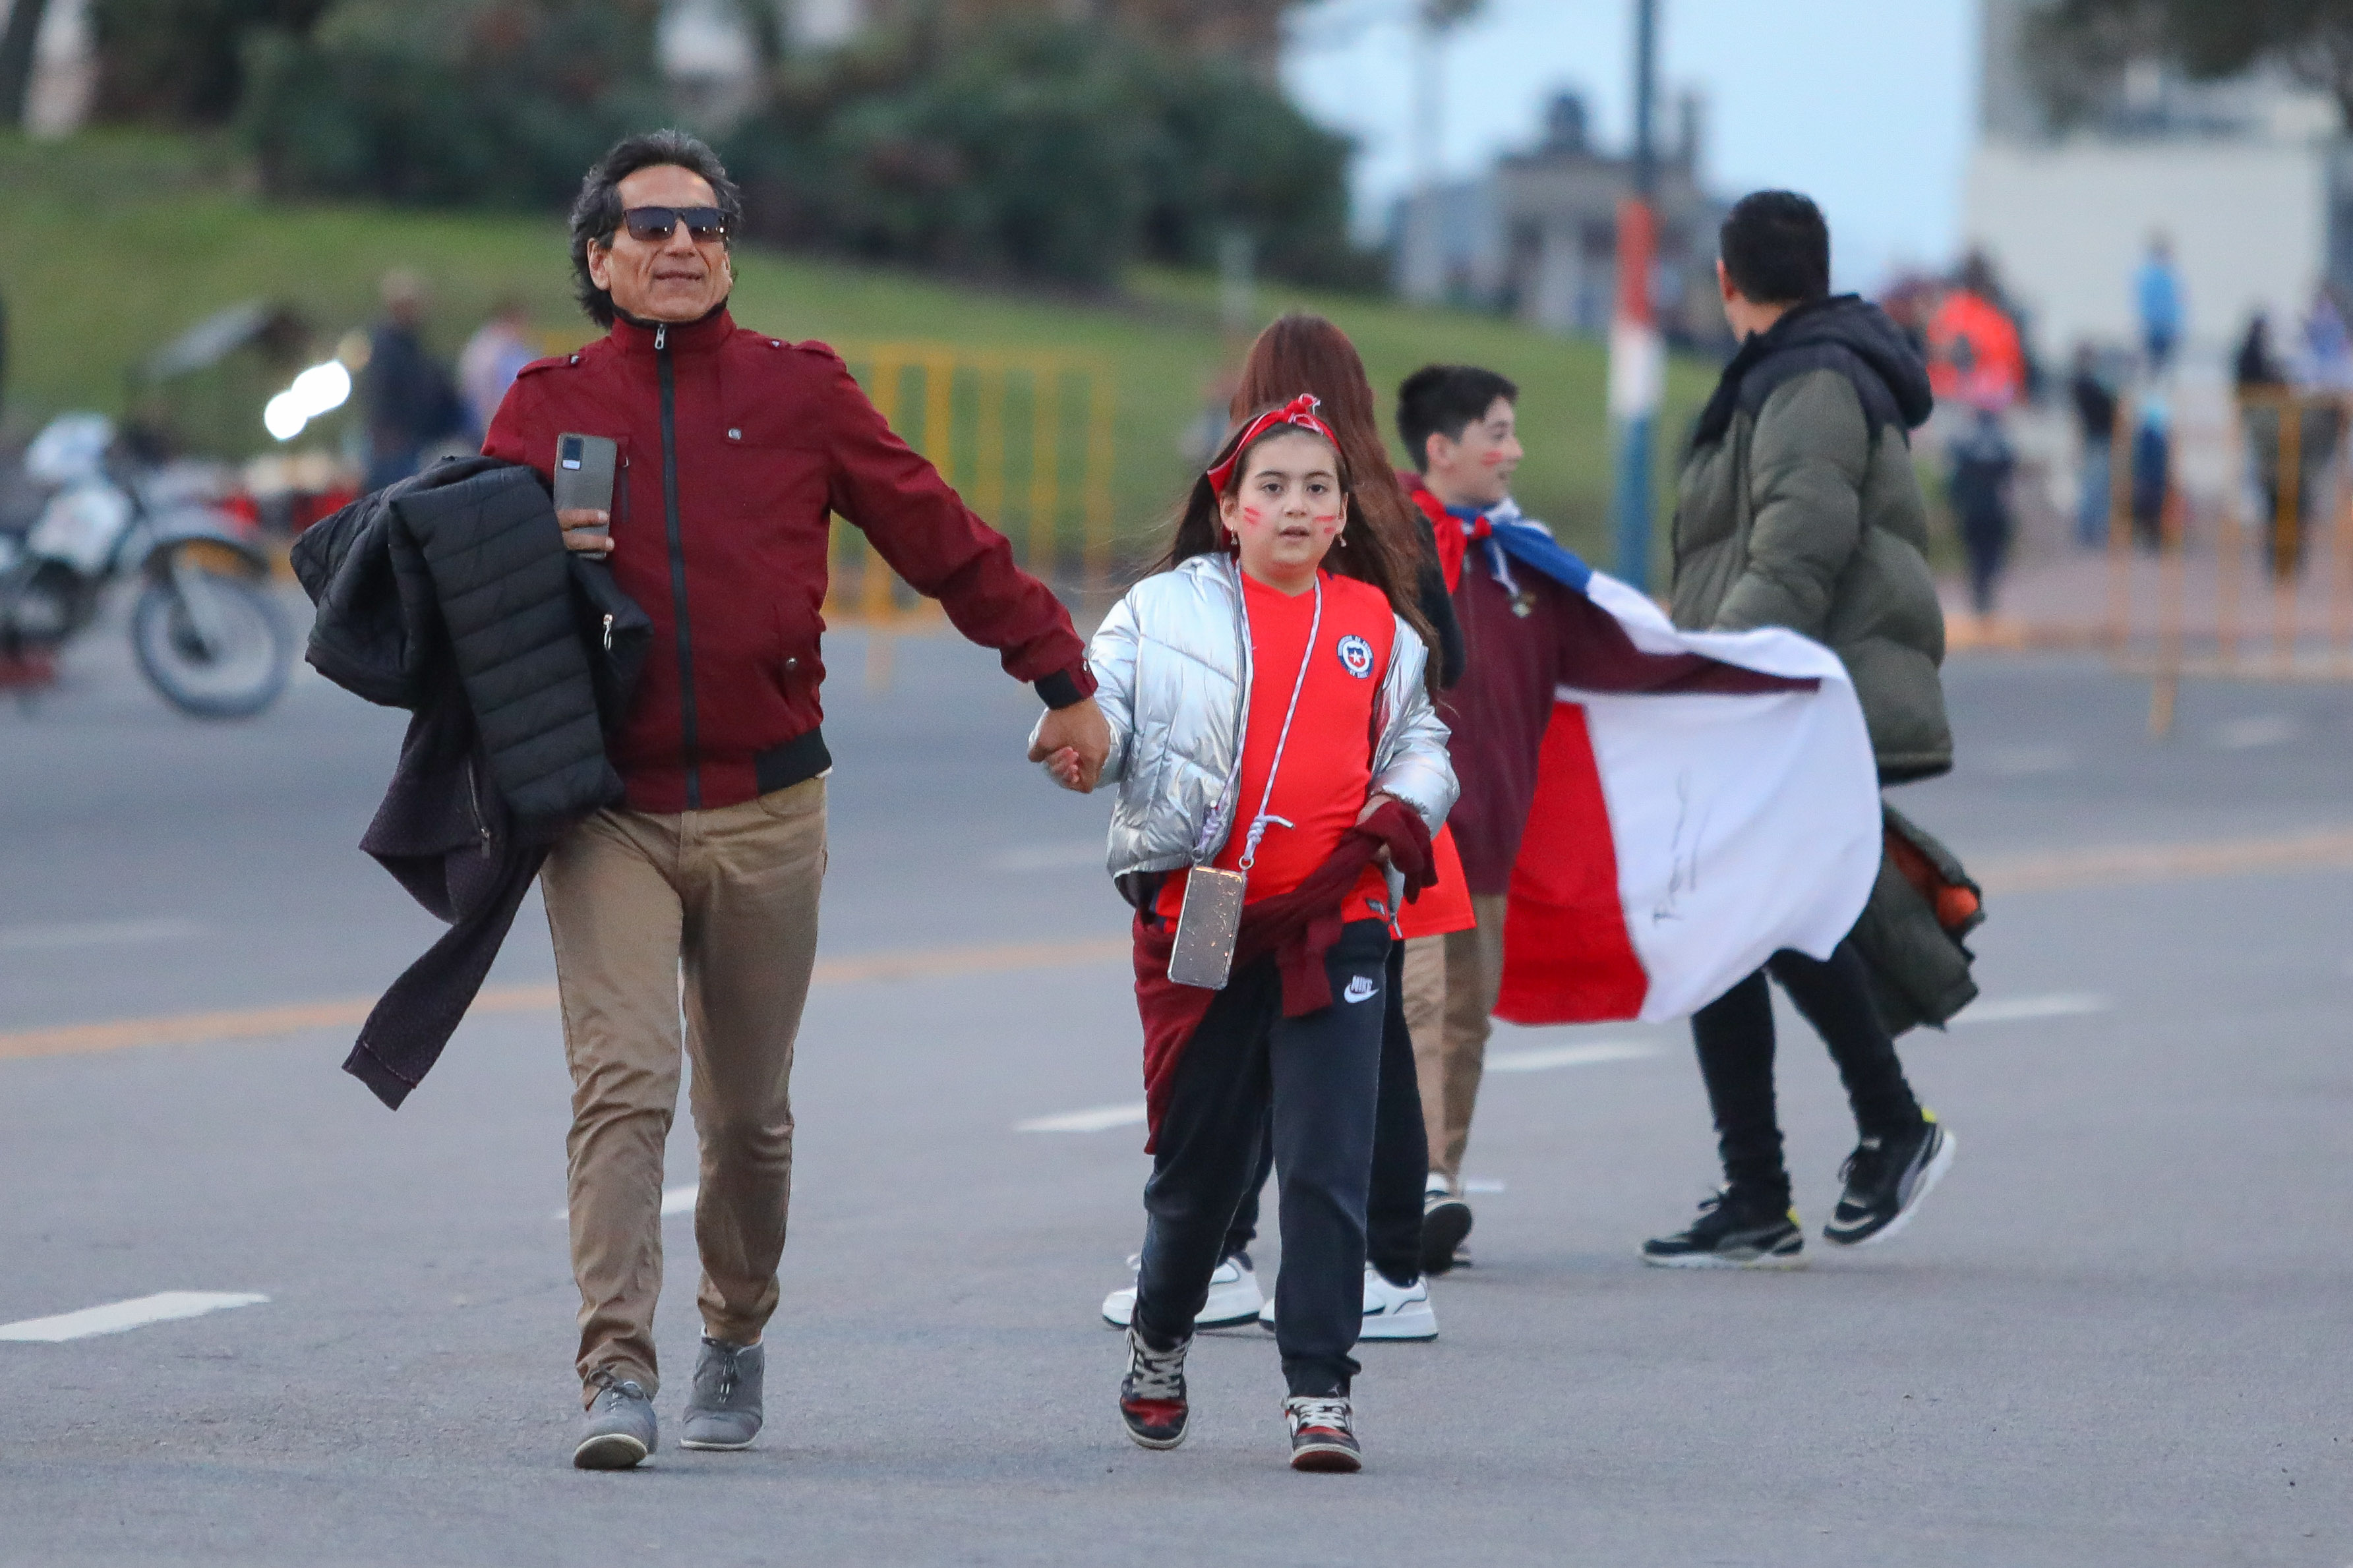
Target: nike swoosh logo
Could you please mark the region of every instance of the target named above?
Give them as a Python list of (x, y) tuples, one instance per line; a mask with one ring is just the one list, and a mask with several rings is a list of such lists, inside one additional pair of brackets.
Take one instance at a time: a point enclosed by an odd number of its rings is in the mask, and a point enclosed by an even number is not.
[(1371, 999), (1377, 993), (1377, 987), (1366, 977), (1357, 975), (1349, 982), (1344, 992), (1344, 999), (1350, 1003), (1360, 1003)]

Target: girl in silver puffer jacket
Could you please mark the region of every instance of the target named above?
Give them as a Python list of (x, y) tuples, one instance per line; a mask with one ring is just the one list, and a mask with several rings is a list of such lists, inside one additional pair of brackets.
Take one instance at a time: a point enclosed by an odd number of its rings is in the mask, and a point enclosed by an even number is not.
[[(1089, 649), (1113, 742), (1101, 777), (1118, 785), (1108, 867), (1137, 912), (1134, 935), (1154, 1168), (1120, 1408), (1126, 1431), (1145, 1447), (1175, 1447), (1190, 1424), (1182, 1363), (1233, 1213), (1252, 1181), (1271, 1106), (1285, 1254), (1274, 1300), (1294, 1468), (1356, 1470), (1361, 1462), (1348, 1398), (1362, 1306), (1365, 1227), (1391, 929), (1400, 891), (1428, 883), (1430, 842), (1457, 795), (1442, 724), (1426, 695), (1427, 640), (1411, 596), (1412, 573), (1370, 529), (1351, 528), (1347, 473), (1332, 433), (1305, 395), (1241, 426), (1193, 490), (1164, 567), (1134, 586), (1105, 620)], [(1083, 787), (1079, 757), (1064, 750), (1044, 764), (1065, 787)]]

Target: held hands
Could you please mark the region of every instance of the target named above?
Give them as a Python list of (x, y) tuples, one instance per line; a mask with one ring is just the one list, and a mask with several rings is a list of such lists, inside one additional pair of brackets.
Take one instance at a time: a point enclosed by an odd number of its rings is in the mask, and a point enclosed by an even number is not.
[(608, 530), (609, 512), (604, 510), (575, 508), (558, 510), (557, 516), (567, 549), (601, 560), (610, 554), (614, 544)]
[(1076, 793), (1089, 793), (1096, 786), (1112, 744), (1109, 726), (1094, 699), (1089, 698), (1067, 707), (1049, 711), (1043, 718), (1029, 752), (1029, 761), (1041, 763), (1059, 784)]
[[(1356, 820), (1356, 826), (1363, 826), (1385, 805), (1392, 802), (1397, 798), (1388, 794), (1377, 792), (1369, 797)], [(1378, 851), (1376, 857), (1376, 862), (1387, 868), (1391, 862), (1391, 852), (1385, 844)]]

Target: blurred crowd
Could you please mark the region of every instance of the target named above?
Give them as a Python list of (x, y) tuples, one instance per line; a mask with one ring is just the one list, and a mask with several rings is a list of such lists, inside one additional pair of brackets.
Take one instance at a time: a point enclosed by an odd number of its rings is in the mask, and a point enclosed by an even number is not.
[[(2176, 430), (2190, 308), (2168, 236), (2151, 233), (2137, 266), (2117, 284), (2127, 292), (2137, 336), (2130, 345), (2077, 341), (2061, 377), (2035, 362), (2024, 311), (2005, 291), (1989, 258), (1972, 253), (1948, 279), (1907, 279), (1889, 290), (1883, 303), (1928, 362), (1939, 411), (1924, 437), (1924, 453), (1935, 452), (1956, 534), (1966, 556), (1970, 603), (1982, 626), (1990, 623), (2028, 497), (2021, 456), (2022, 422), (2040, 409), (2070, 424), (2073, 474), (2045, 473), (2047, 500), (2063, 514), (2065, 540), (2083, 552), (2106, 551), (2118, 537), (2152, 551), (2167, 541), (2168, 499), (2175, 496)], [(2267, 568), (2282, 581), (2300, 571), (2315, 522), (2329, 511), (2329, 478), (2338, 470), (2353, 393), (2353, 335), (2336, 291), (2316, 284), (2300, 321), (2284, 332), (2259, 309), (2238, 330), (2228, 365), (2246, 513), (2256, 519)]]

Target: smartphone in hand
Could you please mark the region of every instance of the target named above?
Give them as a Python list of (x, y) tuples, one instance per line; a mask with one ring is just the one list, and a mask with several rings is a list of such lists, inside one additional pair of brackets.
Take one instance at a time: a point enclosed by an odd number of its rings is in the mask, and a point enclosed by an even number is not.
[[(554, 506), (558, 512), (578, 509), (613, 511), (617, 456), (617, 442), (609, 437), (567, 432), (559, 435), (553, 486)], [(609, 532), (604, 538), (609, 548)]]

